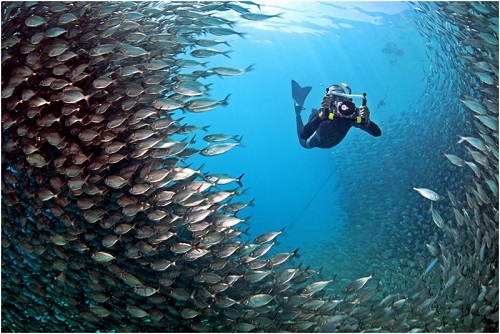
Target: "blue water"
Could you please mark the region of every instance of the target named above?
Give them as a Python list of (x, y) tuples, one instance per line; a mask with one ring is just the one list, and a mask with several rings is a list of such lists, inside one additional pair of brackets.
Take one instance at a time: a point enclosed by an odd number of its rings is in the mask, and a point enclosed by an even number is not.
[[(343, 143), (331, 149), (303, 149), (297, 139), (295, 118), (291, 93), (291, 78), (301, 85), (313, 87), (306, 101), (302, 117), (306, 123), (312, 108), (318, 108), (327, 86), (344, 82), (349, 84), (355, 95), (366, 91), (372, 119), (379, 125), (384, 137), (389, 135), (383, 132), (389, 123), (398, 120), (411, 103), (419, 99), (424, 89), (426, 70), (430, 65), (425, 53), (425, 43), (412, 26), (410, 5), (406, 3), (346, 3), (292, 2), (285, 8), (262, 6), (262, 12), (273, 14), (282, 13), (281, 17), (259, 22), (240, 21), (233, 26), (233, 30), (245, 32), (245, 39), (235, 35), (229, 38), (230, 47), (218, 45), (219, 51), (232, 50), (229, 58), (222, 56), (212, 57), (207, 67), (222, 66), (245, 68), (254, 63), (254, 70), (238, 76), (219, 78), (212, 76), (206, 80), (214, 83), (210, 98), (221, 99), (230, 93), (229, 105), (207, 113), (186, 114), (187, 124), (210, 125), (208, 133), (243, 134), (242, 146), (221, 155), (202, 160), (192, 159), (195, 168), (204, 163), (203, 172), (226, 173), (235, 177), (245, 173), (242, 180), (246, 193), (236, 200), (250, 200), (255, 198), (254, 207), (248, 207), (237, 215), (241, 217), (250, 216), (250, 239), (268, 230), (279, 230), (287, 225), (285, 238), (280, 238), (281, 245), (288, 248), (335, 238), (339, 233), (339, 228), (345, 221), (346, 213), (337, 204), (342, 194), (343, 183), (333, 169), (336, 154), (350, 150), (351, 140), (356, 139), (355, 145), (373, 145), (374, 149), (381, 140), (352, 127)], [(350, 161), (346, 160), (336, 164), (336, 168), (349, 167)], [(196, 148), (203, 148), (206, 143), (198, 137)], [(370, 179), (360, 186), (360, 195), (365, 187), (370, 187)], [(399, 52), (382, 52), (389, 45)], [(367, 168), (374, 162), (366, 160)]]

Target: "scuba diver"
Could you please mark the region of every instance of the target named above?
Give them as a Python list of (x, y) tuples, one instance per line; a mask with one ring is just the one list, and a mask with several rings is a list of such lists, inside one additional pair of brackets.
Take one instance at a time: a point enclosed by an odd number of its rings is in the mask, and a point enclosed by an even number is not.
[[(346, 135), (349, 129), (353, 126), (357, 127), (376, 137), (381, 136), (381, 131), (377, 125), (369, 119), (370, 112), (366, 104), (366, 94), (360, 95), (351, 95), (351, 90), (347, 84), (341, 84), (344, 86), (334, 85), (327, 88), (326, 93), (322, 100), (320, 110), (312, 109), (308, 123), (304, 126), (301, 115), (301, 111), (305, 109), (303, 106), (304, 102), (312, 87), (301, 87), (296, 81), (292, 80), (292, 96), (294, 100), (298, 135), (300, 144), (305, 148), (330, 148), (335, 146), (341, 142)], [(358, 97), (363, 100), (362, 105), (358, 109), (352, 101), (352, 97)], [(348, 89), (349, 94), (346, 94), (344, 88)]]

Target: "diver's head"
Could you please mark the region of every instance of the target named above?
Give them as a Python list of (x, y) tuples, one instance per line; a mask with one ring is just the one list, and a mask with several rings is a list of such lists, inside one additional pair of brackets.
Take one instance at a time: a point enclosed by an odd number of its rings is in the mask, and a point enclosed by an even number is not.
[(336, 84), (332, 85), (328, 88), (328, 92), (333, 92), (331, 91), (342, 93), (346, 94), (345, 93), (345, 91), (343, 87), (339, 85), (334, 85)]
[(341, 102), (347, 99), (343, 98), (345, 97), (338, 96), (334, 94), (337, 93), (345, 94), (345, 91), (343, 87), (339, 85), (331, 85), (327, 90), (328, 93), (334, 96), (334, 103)]

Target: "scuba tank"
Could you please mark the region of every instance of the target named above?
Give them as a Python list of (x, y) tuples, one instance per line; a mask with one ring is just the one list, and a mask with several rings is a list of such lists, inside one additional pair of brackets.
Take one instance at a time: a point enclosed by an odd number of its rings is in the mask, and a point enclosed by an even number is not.
[(334, 86), (330, 86), (327, 90), (327, 94), (343, 98), (343, 101), (337, 101), (333, 100), (329, 108), (330, 112), (328, 115), (328, 119), (332, 120), (336, 117), (349, 118), (354, 119), (356, 123), (360, 123), (363, 121), (359, 115), (359, 110), (352, 101), (354, 97), (355, 98), (362, 98), (362, 106), (365, 106), (367, 101), (366, 97), (366, 93), (359, 95), (352, 94), (351, 88), (346, 84), (342, 82), (342, 86), (348, 90), (349, 94), (342, 93), (333, 89)]

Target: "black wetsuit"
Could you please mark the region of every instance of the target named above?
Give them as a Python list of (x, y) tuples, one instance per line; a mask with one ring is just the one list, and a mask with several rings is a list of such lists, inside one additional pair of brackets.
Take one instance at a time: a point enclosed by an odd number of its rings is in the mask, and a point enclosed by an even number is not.
[(297, 114), (297, 131), (300, 143), (305, 148), (312, 148), (316, 147), (323, 148), (330, 148), (340, 143), (346, 135), (349, 129), (353, 126), (357, 127), (367, 132), (372, 135), (377, 137), (381, 135), (381, 129), (371, 120), (367, 126), (366, 123), (356, 123), (355, 120), (350, 118), (336, 117), (332, 120), (326, 119), (321, 119), (318, 112), (311, 114), (309, 121), (304, 127), (299, 111)]

